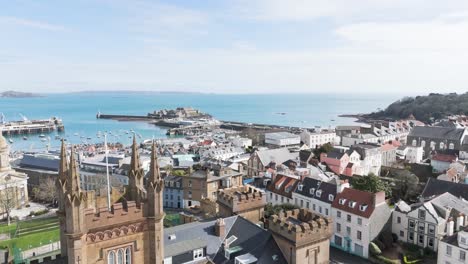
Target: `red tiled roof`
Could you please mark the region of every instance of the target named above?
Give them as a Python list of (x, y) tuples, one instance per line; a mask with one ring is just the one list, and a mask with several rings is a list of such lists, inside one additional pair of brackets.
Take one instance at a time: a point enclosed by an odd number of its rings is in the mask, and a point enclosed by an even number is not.
[[(372, 214), (375, 208), (374, 201), (374, 196), (376, 195), (370, 192), (362, 191), (350, 188), (345, 188), (342, 192), (338, 194), (332, 205), (332, 207), (337, 209), (357, 215), (365, 218), (369, 218)], [(361, 210), (360, 205), (367, 205), (367, 208), (365, 210)], [(350, 206), (350, 201), (356, 202), (355, 206), (353, 207)], [(340, 204), (341, 199), (345, 199), (344, 204)]]
[(441, 154), (434, 154), (431, 159), (434, 160), (445, 162), (451, 162), (456, 161), (457, 157), (455, 155)]

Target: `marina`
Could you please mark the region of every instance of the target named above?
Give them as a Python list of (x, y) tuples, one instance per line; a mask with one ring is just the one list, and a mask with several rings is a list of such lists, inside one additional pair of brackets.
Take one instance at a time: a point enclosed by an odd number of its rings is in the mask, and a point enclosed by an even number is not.
[(40, 137), (42, 138), (46, 136), (42, 133), (49, 133), (53, 131), (57, 131), (59, 132), (64, 131), (64, 126), (62, 120), (55, 117), (52, 117), (48, 119), (30, 120), (21, 114), (23, 120), (19, 121), (6, 121), (4, 115), (0, 113), (0, 130), (4, 136), (16, 135), (29, 134), (41, 134)]

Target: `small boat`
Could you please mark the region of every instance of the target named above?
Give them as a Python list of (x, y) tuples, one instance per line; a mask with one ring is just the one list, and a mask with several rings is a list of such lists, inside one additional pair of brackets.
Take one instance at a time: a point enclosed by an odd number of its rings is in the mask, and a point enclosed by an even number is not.
[(23, 138), (23, 140), (27, 140), (28, 139), (25, 135)]
[(329, 120), (334, 122), (336, 120), (333, 119)]
[(79, 136), (79, 134), (78, 133), (74, 133), (74, 136)]
[(56, 135), (55, 138), (57, 140), (61, 139), (62, 138), (58, 135)]
[(91, 137), (87, 137), (87, 140), (91, 140), (92, 138)]
[(9, 142), (9, 143), (13, 143), (13, 141), (10, 137)]
[(42, 142), (46, 142), (48, 140), (46, 138), (42, 138), (41, 140)]
[(44, 134), (40, 134), (39, 137), (41, 138), (45, 138), (45, 135)]
[(278, 112), (275, 114), (282, 115), (286, 115), (286, 113), (284, 112)]

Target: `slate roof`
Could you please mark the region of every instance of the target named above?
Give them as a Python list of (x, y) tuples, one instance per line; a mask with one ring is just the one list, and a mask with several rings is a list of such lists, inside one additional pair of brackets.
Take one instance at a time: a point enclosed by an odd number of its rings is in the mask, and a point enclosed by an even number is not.
[[(299, 184), (298, 186), (294, 192), (301, 195), (312, 198), (331, 204), (333, 200), (329, 201), (329, 195), (333, 195), (334, 199), (336, 197), (337, 191), (337, 186), (334, 184), (307, 177), (302, 182), (302, 190), (299, 190)], [(316, 194), (317, 190), (321, 190), (322, 191), (320, 197), (317, 197)], [(315, 191), (312, 195), (310, 191), (310, 190), (315, 187)]]
[[(241, 217), (238, 217), (226, 237), (228, 238), (233, 235), (238, 238), (230, 245), (230, 248), (235, 247), (239, 247), (242, 249), (236, 254), (240, 255), (250, 254), (258, 259), (256, 263), (260, 264), (267, 263), (287, 263), (282, 254), (271, 233), (263, 229), (249, 221)], [(224, 255), (224, 251), (223, 247), (220, 247), (216, 255), (213, 259), (213, 262), (219, 264), (235, 263), (235, 258), (226, 259)], [(272, 259), (274, 255), (278, 256), (276, 260)]]
[(51, 155), (29, 154), (24, 154), (24, 155), (19, 165), (20, 167), (25, 168), (29, 168), (47, 170), (54, 171), (58, 172), (60, 159), (58, 157)]
[(333, 150), (327, 153), (326, 154), (328, 158), (331, 158), (340, 160), (346, 153), (345, 151), (335, 150)]
[(448, 192), (456, 197), (461, 197), (466, 200), (468, 200), (468, 185), (466, 184), (449, 182), (449, 181), (438, 180), (433, 178), (429, 178), (423, 191), (421, 197), (426, 199), (428, 198), (432, 198), (436, 196), (440, 195), (446, 192)]
[[(207, 257), (213, 258), (221, 245), (224, 238), (221, 238), (215, 235), (215, 226), (216, 220), (205, 222), (195, 222), (164, 229), (164, 241), (165, 249), (169, 248), (169, 251), (165, 250), (165, 257), (177, 255), (192, 250), (192, 246), (197, 243), (199, 243), (194, 240), (199, 239), (206, 242), (207, 252)], [(232, 216), (224, 219), (226, 227), (226, 231), (231, 229), (231, 228), (237, 220), (238, 216)], [(176, 239), (172, 240), (168, 239), (170, 235), (175, 235)]]
[(461, 141), (465, 130), (461, 128), (438, 127), (430, 126), (415, 126), (411, 131), (408, 136), (411, 137), (418, 137), (438, 139), (456, 140)]
[(276, 149), (272, 149), (257, 151), (256, 153), (258, 157), (264, 166), (272, 162), (277, 162), (275, 163), (280, 164), (287, 160), (292, 159), (296, 159), (298, 155), (297, 153), (290, 153), (290, 151), (286, 148), (280, 148)]

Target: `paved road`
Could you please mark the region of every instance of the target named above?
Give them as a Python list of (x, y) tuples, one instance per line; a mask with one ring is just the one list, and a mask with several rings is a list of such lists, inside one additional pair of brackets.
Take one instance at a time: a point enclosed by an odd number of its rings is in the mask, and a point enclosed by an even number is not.
[(363, 264), (372, 263), (364, 259), (347, 253), (333, 247), (330, 247), (330, 263), (335, 264)]

